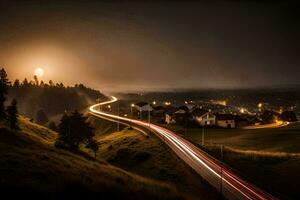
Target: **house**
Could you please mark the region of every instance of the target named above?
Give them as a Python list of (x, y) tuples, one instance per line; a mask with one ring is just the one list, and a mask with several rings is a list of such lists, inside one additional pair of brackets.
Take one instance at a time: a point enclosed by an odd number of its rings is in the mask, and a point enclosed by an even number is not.
[(174, 107), (168, 106), (167, 108), (166, 106), (165, 121), (167, 124), (171, 124), (180, 123), (185, 120), (186, 116), (186, 115), (188, 112), (183, 109), (178, 109)]
[(166, 109), (162, 106), (157, 106), (153, 107), (153, 115), (159, 117), (164, 116), (165, 110)]
[(135, 110), (136, 108), (139, 112), (148, 111), (153, 111), (153, 110), (152, 106), (148, 103), (144, 102), (139, 102), (135, 104), (134, 103)]
[(174, 109), (177, 109), (173, 107), (169, 107), (167, 111), (166, 109), (165, 116), (165, 122), (168, 124), (175, 124), (176, 122), (174, 113), (177, 111)]
[(185, 108), (186, 106), (190, 112), (192, 110), (196, 107), (194, 104), (186, 104)]
[(229, 114), (217, 114), (216, 117), (216, 125), (220, 127), (227, 128), (236, 128), (236, 126), (235, 119), (236, 119), (235, 115)]
[(216, 116), (210, 112), (206, 110), (198, 108), (197, 108), (192, 111), (192, 114), (195, 120), (202, 126), (212, 126), (216, 124)]

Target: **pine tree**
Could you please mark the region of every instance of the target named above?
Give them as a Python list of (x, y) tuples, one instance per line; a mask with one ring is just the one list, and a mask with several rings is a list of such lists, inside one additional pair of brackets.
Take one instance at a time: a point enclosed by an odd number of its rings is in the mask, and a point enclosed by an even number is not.
[(12, 130), (19, 130), (17, 115), (18, 114), (17, 107), (17, 103), (16, 99), (13, 99), (10, 106), (8, 106), (6, 110), (7, 114), (7, 118), (9, 125)]
[(77, 111), (75, 111), (70, 115), (64, 114), (64, 115), (61, 120), (61, 122), (58, 129), (59, 135), (58, 140), (63, 143), (64, 146), (71, 149), (78, 149), (80, 143), (86, 143), (92, 139), (94, 135), (93, 129), (94, 131), (94, 129), (87, 120), (87, 118)]
[(56, 122), (51, 121), (48, 126), (48, 128), (54, 131), (57, 131), (57, 127), (55, 123)]
[(29, 82), (28, 82), (27, 78), (25, 78), (22, 83), (23, 88), (24, 87), (28, 87), (29, 86)]
[(34, 84), (35, 86), (39, 86), (39, 81), (37, 75), (34, 75)]
[(19, 88), (20, 87), (20, 83), (19, 79), (16, 79), (13, 84), (14, 89), (15, 88)]
[(8, 88), (9, 82), (8, 80), (6, 71), (5, 71), (3, 67), (0, 71), (0, 120), (1, 120), (5, 119), (6, 115), (5, 110), (5, 105), (4, 105), (6, 98), (6, 96), (8, 92)]

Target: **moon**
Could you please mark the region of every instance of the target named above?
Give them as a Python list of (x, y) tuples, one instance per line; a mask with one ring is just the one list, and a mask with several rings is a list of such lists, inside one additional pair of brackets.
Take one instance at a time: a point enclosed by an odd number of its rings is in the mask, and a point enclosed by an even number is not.
[(42, 77), (44, 74), (44, 69), (40, 68), (36, 68), (34, 72), (34, 74), (38, 77)]

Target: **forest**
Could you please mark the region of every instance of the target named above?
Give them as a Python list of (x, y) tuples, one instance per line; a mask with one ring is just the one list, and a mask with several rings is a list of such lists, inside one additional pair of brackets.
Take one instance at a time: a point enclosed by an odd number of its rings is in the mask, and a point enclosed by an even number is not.
[(88, 107), (89, 104), (96, 102), (96, 100), (105, 100), (107, 97), (97, 90), (92, 89), (82, 84), (76, 84), (73, 86), (66, 86), (62, 83), (55, 83), (51, 80), (47, 83), (41, 80), (41, 82), (35, 75), (32, 81), (25, 78), (22, 82), (17, 79), (12, 83), (9, 84), (8, 91), (8, 102), (15, 98), (18, 102), (19, 113), (31, 118), (35, 120), (40, 120), (36, 118), (44, 118), (42, 123), (44, 123), (52, 118), (55, 122), (55, 119), (60, 117), (62, 113), (71, 111), (76, 110), (82, 110)]

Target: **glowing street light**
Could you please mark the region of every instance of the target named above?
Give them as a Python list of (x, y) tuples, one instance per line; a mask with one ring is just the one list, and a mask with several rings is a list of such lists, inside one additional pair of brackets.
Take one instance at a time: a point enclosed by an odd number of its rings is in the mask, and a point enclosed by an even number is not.
[(240, 111), (240, 113), (245, 113), (245, 108), (241, 108)]
[(152, 104), (155, 105), (156, 105), (156, 101), (153, 101)]
[(165, 102), (165, 105), (169, 106), (170, 104), (171, 106), (171, 102)]
[(131, 116), (133, 116), (133, 107), (135, 106), (132, 102), (131, 107)]

